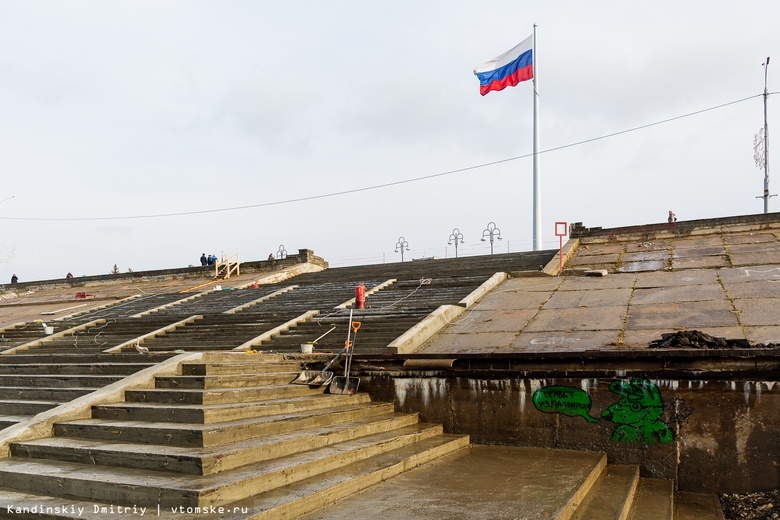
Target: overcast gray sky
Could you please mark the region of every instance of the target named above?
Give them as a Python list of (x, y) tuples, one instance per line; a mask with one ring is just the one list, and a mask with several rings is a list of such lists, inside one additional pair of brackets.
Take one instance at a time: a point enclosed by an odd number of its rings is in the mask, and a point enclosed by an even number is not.
[[(770, 90), (780, 90), (780, 3), (774, 1), (536, 2), (500, 0), (367, 2), (363, 1), (0, 1), (0, 165), (5, 183), (0, 193), (0, 281), (16, 273), (22, 281), (109, 272), (115, 263), (122, 272), (196, 265), (201, 252), (239, 254), (243, 260), (263, 259), (283, 245), (289, 253), (308, 247), (335, 265), (401, 260), (393, 248), (401, 235), (410, 243), (404, 259), (455, 254), (447, 239), (455, 226), (465, 235), (459, 254), (488, 254), (489, 246), (479, 240), (488, 222), (494, 221), (503, 233), (500, 252), (532, 250), (532, 161), (528, 158), (359, 193), (238, 210), (155, 218), (121, 218), (260, 205), (407, 180), (525, 155), (532, 151), (532, 94), (530, 82), (482, 97), (472, 69), (529, 37), (537, 23), (541, 149), (550, 149), (762, 94), (765, 56), (777, 56), (768, 69)], [(541, 156), (544, 248), (556, 248), (555, 220), (611, 227), (664, 221), (670, 208), (683, 220), (762, 212), (763, 173), (753, 163), (753, 136), (763, 125), (763, 100), (758, 97), (713, 111)], [(780, 129), (780, 99), (770, 96), (769, 123)], [(769, 209), (780, 210), (780, 198), (773, 198)]]

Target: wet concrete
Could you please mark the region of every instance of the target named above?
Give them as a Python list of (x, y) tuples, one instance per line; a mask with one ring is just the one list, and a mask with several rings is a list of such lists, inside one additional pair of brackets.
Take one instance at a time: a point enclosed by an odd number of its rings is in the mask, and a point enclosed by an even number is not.
[(601, 454), (562, 450), (538, 450), (519, 447), (473, 446), (376, 485), (366, 492), (358, 494), (300, 518), (308, 520), (343, 518), (353, 519), (396, 520), (431, 518), (452, 519), (554, 519), (600, 461)]

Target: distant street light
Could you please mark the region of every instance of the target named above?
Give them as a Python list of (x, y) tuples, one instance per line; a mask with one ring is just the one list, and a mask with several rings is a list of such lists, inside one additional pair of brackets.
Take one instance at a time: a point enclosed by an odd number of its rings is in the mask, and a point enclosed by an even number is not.
[(401, 260), (403, 263), (404, 259), (404, 250), (409, 250), (408, 243), (402, 235), (401, 237), (399, 237), (398, 241), (395, 247), (396, 247), (395, 252), (400, 252), (401, 254)]
[(768, 172), (769, 166), (769, 136), (767, 116), (767, 101), (769, 93), (767, 88), (769, 57), (767, 57), (763, 65), (765, 73), (765, 82), (763, 95), (764, 101), (764, 126), (754, 138), (754, 157), (756, 164), (759, 168), (764, 170), (764, 186), (763, 195), (755, 198), (762, 198), (764, 201), (764, 213), (769, 213), (769, 199), (777, 195), (770, 195), (769, 190), (769, 176)]
[(276, 258), (279, 259), (285, 259), (287, 256), (287, 251), (283, 245), (280, 245), (277, 252), (276, 253)]
[(494, 235), (497, 235), (496, 239), (500, 240), (502, 239), (500, 229), (496, 227), (495, 222), (489, 222), (485, 230), (483, 230), (481, 241), (486, 241), (486, 237), (489, 236), (490, 245), (491, 251), (491, 255), (493, 255), (494, 249)]
[(463, 236), (461, 232), (460, 232), (458, 228), (454, 228), (451, 235), (449, 237), (448, 245), (452, 245), (454, 242), (455, 248), (455, 257), (458, 258), (458, 242), (463, 243)]

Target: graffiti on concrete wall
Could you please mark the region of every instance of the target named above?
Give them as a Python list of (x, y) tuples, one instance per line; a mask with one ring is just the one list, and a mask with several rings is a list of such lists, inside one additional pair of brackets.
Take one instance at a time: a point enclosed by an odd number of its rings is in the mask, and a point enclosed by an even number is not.
[(670, 443), (674, 439), (671, 430), (660, 418), (663, 412), (663, 404), (660, 392), (655, 384), (648, 380), (635, 378), (630, 381), (615, 381), (610, 384), (610, 391), (620, 396), (620, 400), (603, 411), (601, 416), (617, 425), (612, 435), (612, 440), (634, 442), (641, 441)]
[(591, 417), (589, 413), (592, 403), (589, 395), (584, 391), (576, 387), (560, 386), (549, 386), (537, 390), (533, 395), (532, 399), (535, 407), (542, 412), (551, 413), (560, 413), (568, 416), (575, 417), (579, 416), (584, 418), (587, 422), (598, 422), (599, 419)]
[(547, 413), (559, 413), (572, 417), (581, 417), (592, 424), (600, 419), (612, 422), (616, 425), (612, 433), (612, 440), (618, 442), (670, 443), (674, 439), (670, 429), (660, 418), (663, 412), (663, 404), (660, 392), (654, 383), (645, 379), (634, 378), (630, 381), (613, 381), (608, 390), (620, 397), (618, 401), (604, 409), (598, 419), (590, 415), (592, 403), (590, 396), (580, 388), (565, 386), (553, 386), (542, 388), (534, 392), (532, 400), (537, 410)]

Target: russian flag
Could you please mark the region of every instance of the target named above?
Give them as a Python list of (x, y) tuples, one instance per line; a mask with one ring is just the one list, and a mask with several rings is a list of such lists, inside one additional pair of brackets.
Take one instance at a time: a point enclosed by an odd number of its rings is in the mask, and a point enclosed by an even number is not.
[(480, 81), (480, 94), (484, 96), (491, 91), (499, 91), (509, 86), (515, 86), (519, 83), (534, 78), (533, 61), (533, 36), (531, 36), (507, 52), (477, 67), (474, 72)]

